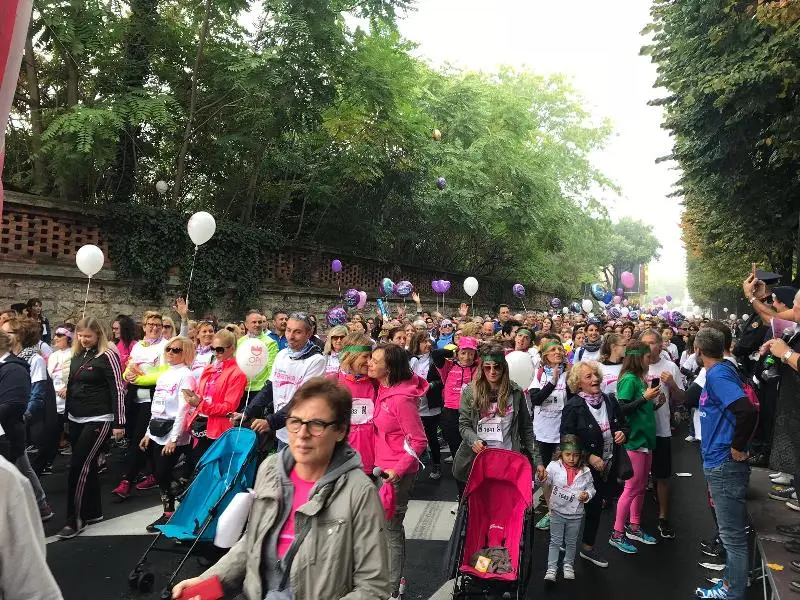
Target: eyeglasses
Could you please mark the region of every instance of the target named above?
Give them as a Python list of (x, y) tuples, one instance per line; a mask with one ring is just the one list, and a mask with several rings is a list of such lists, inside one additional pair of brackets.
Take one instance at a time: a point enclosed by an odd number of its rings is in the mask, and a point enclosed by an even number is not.
[(217, 354), (223, 354), (228, 349), (232, 347), (230, 346), (226, 347), (220, 346), (216, 347), (213, 347), (212, 350)]
[(174, 354), (180, 354), (184, 351), (182, 347), (169, 347), (165, 349), (166, 352)]
[(144, 326), (148, 328), (154, 328), (163, 327), (163, 324), (158, 322), (148, 322), (150, 323), (145, 323)]
[(304, 424), (307, 428), (309, 433), (313, 436), (318, 437), (324, 434), (325, 430), (333, 425), (337, 425), (336, 421), (327, 422), (322, 420), (314, 419), (306, 421), (295, 417), (289, 417), (286, 421), (286, 427), (290, 433), (298, 433)]

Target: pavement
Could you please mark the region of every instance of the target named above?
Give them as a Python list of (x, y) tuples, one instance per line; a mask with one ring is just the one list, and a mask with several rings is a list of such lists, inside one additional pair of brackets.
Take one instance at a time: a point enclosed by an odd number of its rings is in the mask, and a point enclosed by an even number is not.
[[(696, 586), (709, 584), (705, 578), (719, 575), (698, 565), (709, 560), (698, 552), (698, 541), (713, 534), (713, 524), (706, 502), (698, 445), (685, 442), (680, 432), (673, 440), (674, 471), (692, 476), (673, 478), (671, 522), (678, 536), (673, 540), (660, 540), (656, 546), (641, 547), (639, 555), (627, 556), (606, 545), (614, 510), (604, 511), (597, 543), (610, 561), (609, 569), (599, 569), (578, 559), (575, 581), (544, 585), (543, 578), (546, 562), (548, 534), (538, 531), (534, 534), (534, 564), (533, 583), (527, 598), (554, 600), (593, 599), (631, 599), (646, 596), (648, 600), (672, 600), (693, 597)], [(48, 561), (66, 600), (157, 598), (171, 571), (181, 558), (175, 553), (153, 553), (149, 564), (156, 577), (155, 591), (148, 595), (130, 591), (126, 577), (153, 538), (143, 527), (161, 514), (157, 489), (139, 493), (122, 503), (112, 501), (110, 491), (118, 482), (122, 468), (121, 456), (113, 454), (102, 480), (105, 521), (88, 527), (78, 538), (62, 541), (53, 536), (64, 523), (67, 457), (59, 457), (55, 465), (56, 473), (42, 480), (56, 515), (46, 526)], [(408, 581), (406, 600), (444, 600), (451, 597), (452, 583), (444, 580), (442, 562), (454, 520), (456, 488), (449, 471), (449, 465), (445, 465), (442, 480), (432, 481), (425, 470), (420, 474), (406, 518), (407, 548), (406, 576)], [(180, 579), (199, 574), (205, 567), (203, 561), (214, 560), (212, 548), (190, 558), (181, 571)], [(654, 496), (648, 494), (645, 504), (643, 527), (651, 533), (656, 534), (656, 509)], [(171, 550), (182, 549), (168, 542), (164, 546)], [(753, 599), (760, 587), (751, 588)]]

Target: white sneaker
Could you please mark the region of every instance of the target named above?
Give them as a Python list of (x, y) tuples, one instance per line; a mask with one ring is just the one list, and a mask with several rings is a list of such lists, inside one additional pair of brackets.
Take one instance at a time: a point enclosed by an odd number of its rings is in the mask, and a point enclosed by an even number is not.
[(545, 581), (553, 583), (556, 582), (557, 575), (557, 571), (554, 569), (548, 569), (545, 574), (544, 579)]
[(792, 500), (790, 500), (785, 503), (787, 507), (795, 511), (799, 511), (800, 513), (800, 504), (797, 499), (795, 493)]
[(562, 566), (563, 578), (566, 580), (575, 580), (575, 573), (573, 565), (565, 564)]
[(787, 486), (792, 484), (793, 477), (787, 474), (781, 474), (780, 476), (772, 479), (771, 481), (773, 485), (782, 485)]
[(772, 472), (774, 473), (769, 473), (768, 476), (771, 479), (773, 479), (782, 475), (784, 474), (781, 472)]
[(694, 436), (690, 435), (687, 435), (685, 439), (686, 442), (692, 442), (696, 441), (696, 438)]

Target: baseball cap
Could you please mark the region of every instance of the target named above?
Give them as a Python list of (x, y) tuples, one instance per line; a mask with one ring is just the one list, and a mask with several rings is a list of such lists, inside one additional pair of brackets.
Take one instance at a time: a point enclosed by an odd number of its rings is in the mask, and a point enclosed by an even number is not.
[(477, 351), (477, 340), (472, 337), (466, 336), (460, 338), (458, 344), (458, 349), (461, 350), (465, 349), (469, 349)]
[(795, 296), (797, 293), (797, 289), (793, 287), (789, 286), (780, 286), (773, 288), (772, 293), (777, 300), (781, 302), (781, 303), (790, 307), (793, 305)]

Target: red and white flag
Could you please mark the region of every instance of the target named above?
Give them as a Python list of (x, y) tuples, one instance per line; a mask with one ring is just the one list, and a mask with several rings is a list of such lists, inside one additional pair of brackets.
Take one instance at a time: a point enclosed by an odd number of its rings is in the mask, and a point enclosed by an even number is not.
[[(24, 52), (24, 47), (32, 10), (32, 0), (0, 0), (0, 174), (3, 170), (5, 147), (5, 134), (10, 110), (18, 82), (22, 57)], [(0, 220), (2, 219), (3, 203), (3, 194), (2, 181), (0, 177)]]

